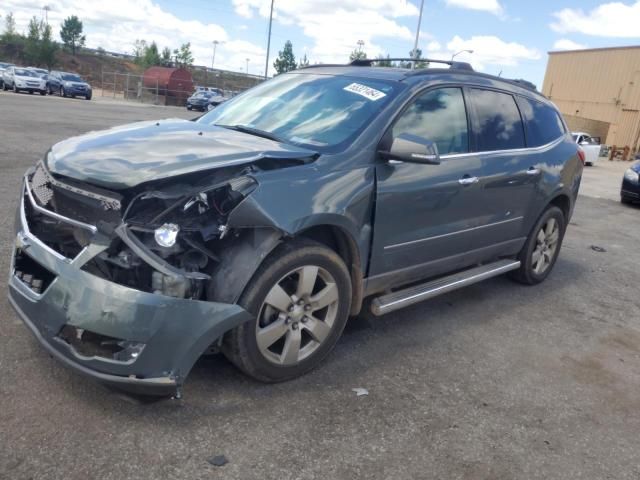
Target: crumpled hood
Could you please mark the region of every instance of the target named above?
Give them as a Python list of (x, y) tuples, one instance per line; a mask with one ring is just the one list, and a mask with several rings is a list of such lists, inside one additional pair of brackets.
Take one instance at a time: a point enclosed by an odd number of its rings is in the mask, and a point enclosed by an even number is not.
[(178, 119), (140, 122), (71, 138), (54, 145), (47, 156), (47, 168), (53, 173), (107, 188), (116, 190), (135, 186), (143, 183), (183, 174), (252, 162), (262, 158), (305, 159), (313, 156), (316, 152), (251, 135), (201, 123)]

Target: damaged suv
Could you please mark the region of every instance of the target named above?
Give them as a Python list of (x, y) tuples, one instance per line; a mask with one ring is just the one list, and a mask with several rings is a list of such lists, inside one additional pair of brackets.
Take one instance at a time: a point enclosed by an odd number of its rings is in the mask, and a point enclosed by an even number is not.
[(204, 353), (218, 348), (245, 373), (266, 383), (291, 379), (315, 367), (335, 346), (349, 316), (358, 315), (367, 296), (374, 315), (381, 315), (434, 296), (506, 272), (521, 282), (534, 285), (545, 279), (554, 265), (576, 200), (582, 171), (581, 155), (555, 106), (526, 85), (474, 72), (467, 64), (449, 62), (451, 69), (374, 68), (367, 59), (345, 66), (315, 66), (280, 75), (238, 96), (195, 121), (169, 120), (136, 123), (59, 142), (25, 175), (16, 219), (17, 233), (9, 283), (9, 300), (42, 345), (54, 356), (77, 371), (123, 390), (161, 395), (177, 393), (195, 362)]

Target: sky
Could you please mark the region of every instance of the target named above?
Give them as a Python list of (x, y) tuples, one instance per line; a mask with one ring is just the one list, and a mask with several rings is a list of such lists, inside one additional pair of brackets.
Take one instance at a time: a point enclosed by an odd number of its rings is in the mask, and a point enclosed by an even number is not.
[[(456, 59), (470, 62), (476, 70), (511, 78), (524, 78), (542, 87), (548, 51), (638, 44), (640, 37), (640, 0), (607, 2), (600, 0), (425, 0), (419, 43), (425, 57), (450, 59), (451, 55), (462, 50), (473, 50), (473, 54), (461, 53)], [(215, 67), (252, 73), (264, 75), (270, 0), (1, 0), (0, 7), (2, 30), (6, 14), (13, 11), (19, 31), (24, 31), (31, 16), (43, 17), (43, 5), (49, 4), (48, 19), (57, 35), (63, 18), (75, 14), (83, 21), (88, 47), (102, 47), (109, 51), (132, 53), (135, 39), (154, 40), (161, 48), (168, 46), (172, 49), (186, 42), (191, 42), (196, 64), (212, 66), (213, 40), (217, 41)], [(420, 0), (275, 0), (268, 75), (273, 75), (273, 61), (287, 39), (292, 42), (296, 58), (306, 55), (311, 63), (344, 63), (361, 40), (368, 58), (388, 54), (392, 57), (407, 57), (412, 49), (418, 22)]]

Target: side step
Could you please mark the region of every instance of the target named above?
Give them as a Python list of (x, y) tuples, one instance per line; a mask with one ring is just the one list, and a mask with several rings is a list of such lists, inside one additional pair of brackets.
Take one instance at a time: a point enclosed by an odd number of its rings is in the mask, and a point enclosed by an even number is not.
[(374, 299), (371, 304), (371, 310), (374, 315), (379, 316), (463, 287), (497, 276), (520, 267), (520, 261), (506, 259), (473, 268), (445, 277), (439, 278), (430, 282), (380, 296)]

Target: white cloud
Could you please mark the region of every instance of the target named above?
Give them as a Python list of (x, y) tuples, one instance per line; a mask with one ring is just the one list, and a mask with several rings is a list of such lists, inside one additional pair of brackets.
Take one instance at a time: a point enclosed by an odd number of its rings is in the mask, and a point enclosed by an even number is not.
[(504, 15), (504, 10), (502, 6), (498, 0), (444, 0), (448, 6), (453, 6), (468, 9), (475, 10), (484, 11), (500, 16)]
[[(280, 0), (275, 3), (274, 17), (277, 22), (287, 25), (295, 25), (313, 42), (307, 54), (312, 63), (346, 62), (351, 51), (355, 49), (359, 40), (364, 41), (364, 49), (370, 58), (387, 52), (383, 45), (391, 40), (396, 45), (401, 42), (407, 42), (407, 50), (411, 50), (412, 30), (396, 22), (397, 17), (418, 16), (418, 8), (411, 2), (404, 0), (326, 0), (320, 2), (316, 0)], [(269, 15), (270, 3), (262, 0), (232, 0), (237, 13), (250, 11), (252, 15), (257, 14), (266, 19)], [(294, 53), (299, 54), (297, 45), (294, 45)]]
[(456, 35), (446, 45), (446, 50), (430, 52), (430, 56), (434, 58), (439, 58), (448, 59), (454, 54), (466, 50), (473, 50), (472, 54), (465, 52), (456, 56), (456, 61), (465, 61), (471, 63), (476, 70), (483, 71), (489, 66), (498, 67), (511, 67), (516, 66), (523, 61), (540, 60), (541, 54), (536, 48), (530, 48), (518, 43), (505, 41), (495, 36), (473, 36), (468, 39), (464, 39)]
[(587, 46), (573, 41), (569, 39), (564, 39), (564, 38), (556, 41), (553, 46), (553, 50), (578, 50), (587, 48)]
[[(174, 49), (185, 43), (190, 42), (196, 65), (210, 65), (213, 48), (212, 40), (223, 42), (218, 45), (216, 53), (216, 67), (238, 71), (244, 67), (246, 58), (250, 59), (250, 73), (263, 74), (265, 49), (260, 46), (233, 38), (221, 25), (194, 20), (183, 20), (164, 10), (151, 0), (110, 0), (106, 2), (79, 0), (58, 0), (51, 8), (48, 14), (49, 22), (57, 38), (63, 19), (71, 15), (76, 15), (82, 20), (89, 47), (102, 47), (109, 51), (131, 53), (136, 39), (144, 39), (148, 42), (155, 41), (161, 50), (166, 46)], [(14, 13), (18, 30), (24, 32), (30, 18), (34, 15), (40, 19), (42, 12), (42, 2), (34, 0), (2, 0), (0, 7), (0, 15), (4, 16), (10, 12)]]
[(442, 45), (437, 41), (432, 41), (427, 44), (426, 49), (429, 52), (436, 52), (442, 49)]
[(588, 12), (581, 9), (566, 8), (554, 13), (555, 21), (551, 25), (552, 29), (561, 33), (577, 32), (587, 35), (604, 37), (635, 38), (640, 37), (640, 1), (636, 1), (630, 4), (619, 2), (614, 2), (602, 4)]

